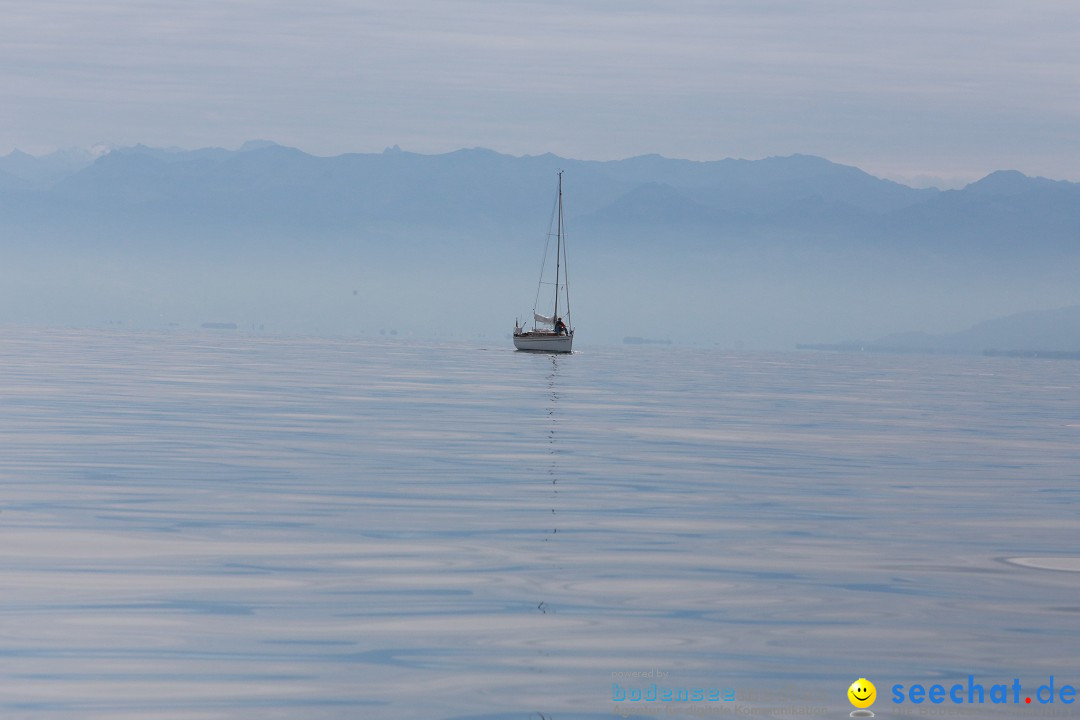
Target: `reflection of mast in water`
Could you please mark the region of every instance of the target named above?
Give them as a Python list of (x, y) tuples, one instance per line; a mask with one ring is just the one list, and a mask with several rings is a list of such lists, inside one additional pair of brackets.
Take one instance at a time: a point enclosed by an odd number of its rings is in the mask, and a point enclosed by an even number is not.
[[(548, 469), (548, 475), (552, 488), (552, 506), (551, 510), (553, 527), (549, 536), (545, 537), (543, 541), (548, 542), (558, 531), (554, 525), (556, 521), (555, 516), (556, 512), (555, 503), (558, 492), (558, 480), (557, 457), (559, 452), (557, 441), (558, 415), (556, 411), (559, 398), (559, 394), (557, 386), (558, 368), (558, 355), (551, 355), (552, 368), (548, 378), (548, 388), (550, 395), (550, 401), (548, 407), (548, 415), (550, 422), (548, 429), (548, 438), (550, 461)], [(555, 611), (542, 601), (536, 608), (546, 615), (549, 610)]]
[[(552, 369), (548, 383), (551, 399), (548, 411), (548, 415), (551, 421), (549, 429), (549, 452), (551, 459), (548, 473), (551, 480), (553, 495), (558, 495), (557, 484), (558, 480), (557, 473), (557, 459), (558, 449), (556, 441), (556, 432), (558, 424), (558, 419), (556, 411), (559, 396), (556, 383), (558, 370), (558, 355), (551, 355)], [(553, 528), (552, 534), (557, 533), (557, 528)], [(552, 513), (557, 512), (552, 506)]]

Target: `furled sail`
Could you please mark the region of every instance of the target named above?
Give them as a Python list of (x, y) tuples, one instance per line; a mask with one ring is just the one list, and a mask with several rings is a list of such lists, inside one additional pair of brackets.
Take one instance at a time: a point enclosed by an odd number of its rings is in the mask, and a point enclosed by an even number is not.
[(555, 318), (542, 315), (534, 312), (534, 320), (538, 322), (550, 325), (554, 325)]

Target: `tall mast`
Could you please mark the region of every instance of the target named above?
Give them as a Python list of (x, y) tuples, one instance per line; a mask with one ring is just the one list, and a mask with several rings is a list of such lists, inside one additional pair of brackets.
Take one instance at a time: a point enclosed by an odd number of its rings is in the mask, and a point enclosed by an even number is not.
[(561, 249), (561, 242), (563, 227), (562, 175), (563, 171), (558, 171), (558, 208), (557, 231), (556, 272), (554, 313), (553, 318), (558, 319), (558, 297), (560, 273)]

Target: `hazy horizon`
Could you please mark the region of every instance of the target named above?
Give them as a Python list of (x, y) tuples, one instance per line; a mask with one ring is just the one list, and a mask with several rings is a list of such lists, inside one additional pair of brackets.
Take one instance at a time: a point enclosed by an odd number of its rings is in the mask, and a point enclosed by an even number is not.
[[(211, 145), (182, 146), (174, 144), (156, 146), (141, 142), (122, 145), (99, 143), (88, 146), (55, 146), (30, 152), (21, 147), (14, 147), (1, 157), (10, 157), (20, 153), (39, 159), (66, 156), (77, 156), (89, 162), (115, 151), (143, 147), (173, 153), (182, 153), (210, 150), (240, 151), (252, 146), (273, 145), (295, 149), (315, 157), (330, 158), (348, 155), (372, 155), (398, 151), (416, 155), (431, 156), (446, 155), (469, 150), (485, 150), (517, 158), (525, 158), (553, 155), (588, 162), (613, 162), (655, 156), (672, 160), (683, 160), (695, 163), (709, 163), (727, 160), (741, 160), (750, 161), (797, 156), (821, 157), (832, 162), (831, 158), (800, 152), (785, 154), (768, 154), (758, 157), (731, 156), (694, 158), (670, 156), (653, 152), (641, 152), (615, 157), (567, 157), (548, 151), (504, 152), (486, 145), (453, 148), (441, 151), (422, 152), (396, 144), (375, 149), (346, 149), (340, 152), (327, 154), (314, 152), (304, 147), (291, 145), (268, 138), (249, 138), (233, 146)], [(993, 167), (982, 175), (967, 177), (942, 177), (931, 175), (892, 176), (885, 174), (876, 174), (857, 162), (845, 162), (840, 164), (862, 170), (873, 176), (917, 189), (934, 188), (942, 190), (960, 189), (996, 172), (1011, 171), (1024, 172), (1012, 167)], [(1074, 182), (1067, 178), (1038, 175), (1027, 176)]]
[[(983, 321), (1023, 312), (1078, 304), (1073, 266), (1077, 186), (1004, 173), (952, 194), (915, 190), (883, 181), (854, 168), (807, 156), (705, 165), (652, 157), (635, 162), (605, 164), (548, 156), (518, 157), (471, 151), (441, 155), (379, 154), (320, 158), (287, 149), (254, 145), (246, 151), (178, 152), (165, 163), (155, 148), (115, 154), (37, 187), (0, 192), (8, 257), (0, 299), (2, 322), (169, 328), (220, 322), (277, 333), (354, 334), (505, 340), (515, 318), (529, 319), (558, 167), (567, 169), (567, 200), (574, 309), (580, 347), (635, 336), (707, 347), (789, 349), (800, 343), (867, 343), (899, 332), (954, 333)], [(29, 176), (41, 170), (32, 164), (16, 168)]]

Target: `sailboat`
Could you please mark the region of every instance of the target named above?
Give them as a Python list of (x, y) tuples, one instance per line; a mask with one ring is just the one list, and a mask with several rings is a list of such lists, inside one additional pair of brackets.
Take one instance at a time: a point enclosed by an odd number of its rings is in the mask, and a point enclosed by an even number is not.
[[(574, 330), (571, 324), (566, 266), (566, 242), (563, 209), (562, 170), (558, 174), (557, 213), (555, 224), (555, 234), (556, 244), (554, 260), (554, 283), (545, 282), (545, 272), (549, 264), (548, 252), (550, 247), (551, 234), (549, 230), (536, 298), (533, 309), (533, 327), (528, 331), (516, 320), (513, 336), (514, 344), (517, 350), (553, 353), (572, 353)], [(554, 288), (554, 296), (551, 316), (540, 313), (541, 303), (546, 303), (551, 297), (542, 292), (546, 285)], [(565, 320), (560, 313), (560, 296), (563, 301)]]

